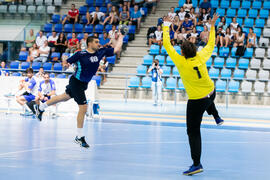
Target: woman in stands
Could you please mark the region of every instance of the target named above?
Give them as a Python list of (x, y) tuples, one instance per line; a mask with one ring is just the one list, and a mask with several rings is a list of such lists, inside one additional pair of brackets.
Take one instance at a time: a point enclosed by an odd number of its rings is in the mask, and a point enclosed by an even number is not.
[(121, 13), (120, 14), (120, 23), (118, 24), (123, 24), (128, 25), (130, 17), (129, 10), (128, 12), (128, 7), (127, 6), (123, 6), (123, 9)]
[(60, 52), (61, 56), (63, 52), (64, 53), (67, 47), (67, 41), (65, 36), (64, 33), (60, 33), (60, 34), (55, 44), (56, 52)]
[(183, 41), (187, 39), (187, 34), (184, 28), (181, 28), (181, 33), (175, 33), (174, 35), (174, 39), (176, 39), (177, 43), (178, 44), (182, 44)]
[(228, 27), (226, 28), (225, 39), (225, 47), (229, 47), (227, 46), (230, 45), (234, 42), (234, 37), (232, 33), (231, 32), (230, 28)]
[(205, 24), (208, 20), (210, 16), (210, 14), (206, 12), (208, 11), (206, 9), (202, 9), (202, 12), (199, 16), (199, 20), (198, 25), (200, 25)]
[(195, 9), (192, 7), (189, 14), (190, 16), (190, 20), (192, 20), (194, 25), (196, 26), (197, 24), (197, 14), (195, 13)]
[(39, 48), (38, 48), (36, 43), (34, 43), (32, 48), (29, 49), (29, 56), (27, 58), (27, 62), (32, 62), (37, 58), (39, 57)]
[(193, 27), (190, 38), (189, 37), (189, 41), (195, 44), (197, 40), (198, 36), (198, 33), (196, 31), (196, 27)]
[(223, 47), (223, 45), (225, 41), (225, 31), (223, 30), (223, 26), (220, 26), (218, 29), (218, 30), (216, 34), (216, 45), (217, 47), (220, 42), (220, 47)]
[(116, 6), (112, 6), (111, 12), (110, 12), (108, 17), (106, 17), (103, 23), (100, 24), (105, 25), (107, 21), (111, 21), (108, 23), (111, 24), (117, 25), (119, 22), (119, 17), (118, 8), (117, 10)]
[(209, 32), (207, 26), (204, 26), (204, 32), (203, 30), (200, 34), (200, 41), (199, 45), (205, 46), (207, 44), (209, 36)]
[(218, 30), (220, 26), (221, 27), (222, 26), (224, 31), (226, 31), (227, 27), (228, 27), (226, 23), (226, 18), (224, 17), (222, 17), (220, 22), (218, 23), (217, 28)]
[(163, 32), (161, 28), (161, 26), (158, 26), (156, 31), (155, 32), (156, 42), (161, 48), (162, 44), (162, 38)]
[(239, 23), (237, 23), (236, 18), (235, 16), (232, 20), (232, 23), (230, 23), (231, 32), (234, 36), (235, 38), (238, 31)]
[(185, 13), (183, 6), (182, 8), (181, 6), (180, 11), (178, 14), (181, 24), (182, 24), (185, 18), (186, 12)]
[(248, 37), (247, 46), (248, 48), (255, 47), (256, 47), (256, 35), (253, 30), (253, 28), (249, 28), (249, 32)]
[(240, 46), (244, 46), (245, 34), (240, 26), (237, 28), (238, 32), (236, 35), (235, 40), (234, 47)]
[(186, 0), (185, 5), (184, 3), (183, 7), (185, 11), (186, 12), (190, 12), (191, 8), (193, 7), (192, 0)]
[(173, 23), (171, 24), (171, 28), (173, 32), (179, 31), (181, 26), (181, 23), (178, 16), (175, 16)]

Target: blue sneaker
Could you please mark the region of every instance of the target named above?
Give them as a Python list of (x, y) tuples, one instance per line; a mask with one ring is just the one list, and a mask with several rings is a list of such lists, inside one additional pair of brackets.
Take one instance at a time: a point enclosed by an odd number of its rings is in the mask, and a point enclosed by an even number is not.
[(224, 120), (220, 118), (216, 118), (215, 120), (217, 125), (219, 126), (223, 124), (224, 122)]
[(79, 144), (80, 146), (85, 148), (89, 148), (89, 146), (85, 140), (85, 137), (84, 136), (80, 138), (79, 139), (77, 135), (75, 138), (75, 143)]
[(183, 172), (183, 175), (187, 175), (192, 176), (190, 175), (196, 174), (202, 172), (203, 172), (203, 167), (201, 164), (197, 166), (191, 165), (193, 166), (190, 166), (189, 170)]

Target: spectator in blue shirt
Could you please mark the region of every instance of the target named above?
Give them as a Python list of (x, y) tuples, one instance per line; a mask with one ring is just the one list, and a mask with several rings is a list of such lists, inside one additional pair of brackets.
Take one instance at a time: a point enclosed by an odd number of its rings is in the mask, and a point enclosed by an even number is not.
[(191, 33), (193, 28), (193, 24), (192, 20), (189, 20), (190, 17), (189, 14), (186, 14), (185, 19), (182, 25), (183, 27), (183, 29), (184, 27), (187, 33)]
[(9, 75), (9, 71), (5, 69), (8, 68), (6, 65), (5, 61), (1, 61), (0, 71), (0, 75), (4, 76), (8, 76)]
[(137, 30), (141, 29), (140, 28), (141, 19), (142, 15), (140, 11), (139, 12), (139, 8), (138, 5), (135, 5), (134, 7), (134, 11), (131, 12), (130, 21), (131, 19), (130, 24), (131, 25), (135, 25), (137, 26)]
[(100, 38), (100, 43), (102, 46), (103, 47), (107, 47), (110, 45), (109, 41), (110, 43), (110, 39), (108, 37), (108, 33), (107, 32), (103, 32), (103, 38)]
[(211, 15), (211, 3), (207, 1), (209, 0), (204, 0), (200, 5), (199, 7), (200, 9), (199, 8), (200, 13), (202, 13), (202, 9), (206, 9), (208, 14), (209, 12)]

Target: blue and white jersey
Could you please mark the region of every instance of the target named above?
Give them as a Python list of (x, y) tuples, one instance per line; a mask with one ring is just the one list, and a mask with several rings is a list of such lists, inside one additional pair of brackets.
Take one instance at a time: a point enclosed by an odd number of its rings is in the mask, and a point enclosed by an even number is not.
[(38, 92), (36, 91), (37, 89), (37, 82), (35, 78), (34, 79), (34, 75), (32, 78), (27, 78), (29, 77), (25, 78), (25, 82), (28, 82), (29, 84), (28, 88), (30, 89), (30, 92), (28, 92), (34, 95)]
[(81, 51), (77, 52), (72, 56), (67, 59), (67, 62), (71, 64), (76, 63), (77, 67), (74, 75), (77, 79), (83, 82), (87, 82), (88, 83), (96, 73), (98, 69), (100, 61), (101, 61), (104, 56), (109, 57), (114, 55), (114, 48), (102, 48), (100, 49), (94, 53), (90, 53), (87, 51)]
[(157, 69), (158, 68), (153, 68), (151, 72), (152, 72), (152, 82), (160, 82), (162, 81), (161, 77), (161, 73), (160, 75)]
[(54, 81), (50, 79), (48, 83), (45, 83), (45, 80), (44, 80), (40, 82), (38, 91), (42, 93), (41, 94), (45, 95), (46, 93), (46, 95), (50, 93), (51, 91), (55, 91), (56, 90)]

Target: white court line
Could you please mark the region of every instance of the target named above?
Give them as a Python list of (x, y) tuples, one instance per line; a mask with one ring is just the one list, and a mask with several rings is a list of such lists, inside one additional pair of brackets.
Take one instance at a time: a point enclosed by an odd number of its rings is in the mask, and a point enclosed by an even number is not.
[[(181, 144), (188, 143), (188, 141), (174, 141), (170, 142), (143, 142), (125, 143), (116, 143), (98, 144), (90, 144), (90, 148), (89, 148), (91, 151), (91, 147), (96, 146), (105, 146), (124, 145), (134, 145), (153, 144)], [(33, 149), (18, 151), (3, 153), (1, 153), (0, 156), (10, 155), (24, 153), (38, 151), (43, 151), (57, 149), (65, 149), (81, 148), (77, 146), (60, 146), (58, 147), (37, 148)], [(206, 144), (251, 144), (249, 143), (256, 144), (270, 144), (270, 142), (266, 142), (250, 141), (238, 141), (240, 142), (234, 141), (204, 141), (201, 143)], [(86, 148), (85, 150), (87, 150)]]

